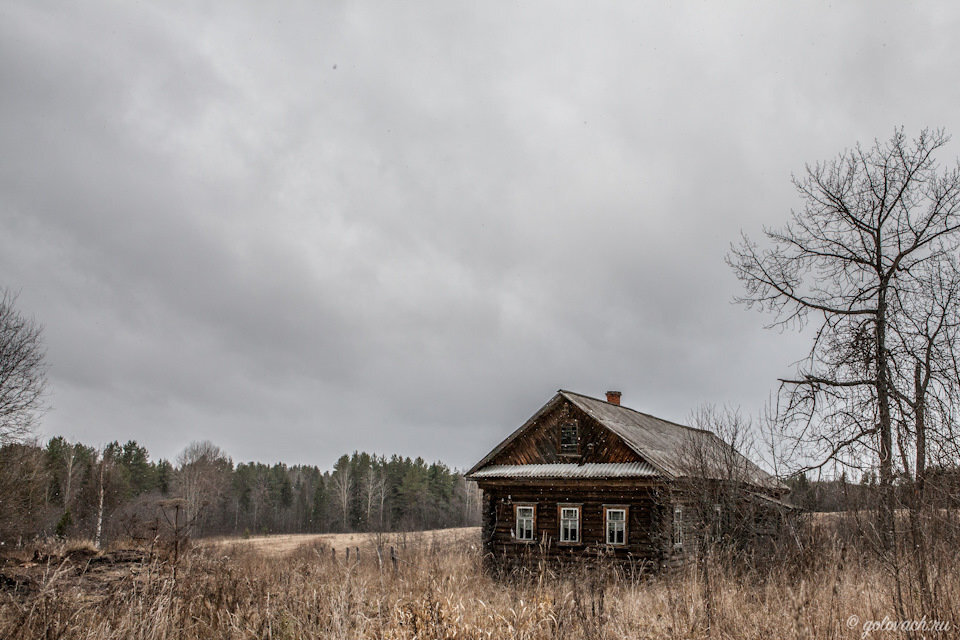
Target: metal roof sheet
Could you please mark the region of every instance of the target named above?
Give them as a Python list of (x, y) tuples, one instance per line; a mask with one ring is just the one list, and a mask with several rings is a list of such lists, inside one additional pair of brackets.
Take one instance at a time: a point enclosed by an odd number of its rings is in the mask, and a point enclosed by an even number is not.
[(658, 475), (657, 471), (650, 465), (645, 462), (633, 462), (629, 463), (587, 463), (580, 465), (572, 463), (560, 463), (517, 465), (494, 465), (486, 467), (472, 473), (470, 477), (475, 479), (484, 478), (621, 478), (654, 477)]
[[(626, 407), (561, 389), (560, 394), (620, 437), (633, 449), (663, 474), (672, 477), (688, 477), (691, 470), (684, 460), (684, 450), (692, 446), (711, 449), (717, 453), (707, 458), (726, 462), (730, 454), (737, 458), (736, 467), (747, 476), (745, 480), (754, 485), (773, 488), (782, 486), (775, 478), (736, 451), (712, 432), (683, 425), (651, 416)], [(725, 478), (723, 469), (699, 469), (707, 478)]]

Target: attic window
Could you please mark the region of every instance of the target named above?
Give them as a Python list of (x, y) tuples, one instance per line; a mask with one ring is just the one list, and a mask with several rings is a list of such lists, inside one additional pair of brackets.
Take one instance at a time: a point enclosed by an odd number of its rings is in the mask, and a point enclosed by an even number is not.
[(683, 513), (681, 505), (677, 505), (674, 509), (673, 526), (673, 543), (675, 548), (682, 548), (683, 544)]
[(579, 455), (579, 432), (577, 420), (569, 420), (561, 424), (560, 433), (560, 449), (559, 453), (562, 455)]

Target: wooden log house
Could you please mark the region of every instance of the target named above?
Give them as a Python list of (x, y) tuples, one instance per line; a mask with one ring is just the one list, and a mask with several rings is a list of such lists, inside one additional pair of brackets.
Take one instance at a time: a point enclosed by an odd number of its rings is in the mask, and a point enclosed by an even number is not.
[[(734, 456), (746, 473), (742, 497), (775, 508), (791, 508), (778, 499), (787, 491), (777, 480), (739, 454), (712, 433), (663, 420), (620, 405), (620, 392), (607, 392), (606, 401), (562, 390), (465, 474), (482, 489), (482, 539), (489, 558), (507, 565), (527, 556), (558, 559), (604, 555), (657, 568), (680, 563), (692, 554), (700, 531), (691, 487), (704, 478), (691, 477), (691, 466), (683, 458), (691, 441), (704, 442), (717, 451)], [(722, 481), (722, 473), (707, 469), (699, 474), (712, 481)]]

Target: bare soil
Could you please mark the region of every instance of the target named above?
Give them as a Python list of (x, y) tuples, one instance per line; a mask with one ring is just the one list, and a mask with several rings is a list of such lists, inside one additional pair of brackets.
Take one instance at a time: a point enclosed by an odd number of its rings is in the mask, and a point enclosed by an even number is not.
[(148, 570), (151, 559), (149, 554), (143, 550), (123, 549), (101, 552), (86, 547), (57, 553), (41, 553), (37, 550), (30, 558), (14, 555), (0, 558), (0, 591), (13, 595), (26, 596), (37, 593), (42, 585), (54, 582), (62, 586), (79, 588), (86, 593), (93, 595), (109, 593), (122, 583), (140, 580), (141, 574)]

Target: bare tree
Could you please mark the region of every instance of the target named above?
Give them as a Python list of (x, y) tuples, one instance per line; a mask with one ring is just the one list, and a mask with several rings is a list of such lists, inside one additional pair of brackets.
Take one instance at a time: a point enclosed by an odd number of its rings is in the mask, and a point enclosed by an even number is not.
[(195, 530), (201, 529), (209, 507), (222, 498), (229, 485), (229, 474), (232, 469), (232, 461), (221, 449), (209, 441), (190, 443), (178, 457), (177, 484), (180, 495), (184, 501), (184, 510), (183, 519)]
[(109, 475), (114, 463), (111, 449), (106, 448), (101, 452), (98, 468), (98, 498), (94, 540), (95, 547), (99, 549), (101, 544), (104, 516), (105, 496), (107, 483), (109, 482)]
[(367, 526), (370, 527), (373, 523), (373, 516), (375, 509), (377, 512), (376, 531), (380, 532), (383, 528), (383, 506), (385, 498), (386, 481), (383, 469), (381, 465), (374, 465), (368, 470), (364, 479), (363, 485), (365, 501), (366, 521)]
[(339, 513), (341, 524), (344, 530), (350, 529), (350, 503), (354, 488), (354, 482), (349, 459), (344, 455), (338, 462), (336, 467), (331, 477), (332, 485)]
[(32, 444), (15, 442), (0, 447), (0, 541), (21, 541), (26, 537), (36, 535), (43, 525), (46, 515), (44, 507), (46, 490), (50, 481), (50, 476), (46, 468), (42, 449)]
[(756, 551), (758, 538), (756, 500), (760, 499), (756, 491), (762, 489), (758, 484), (769, 479), (759, 477), (748, 457), (753, 453), (752, 423), (738, 409), (705, 405), (694, 411), (691, 417), (691, 426), (696, 427), (688, 432), (680, 448), (679, 459), (683, 472), (682, 487), (697, 527), (694, 542), (701, 595), (708, 627), (712, 624), (714, 601), (712, 582), (712, 565), (715, 551), (725, 549), (736, 550), (741, 559), (744, 551)]
[(954, 398), (960, 394), (960, 285), (960, 267), (950, 255), (937, 261), (925, 264), (917, 271), (913, 289), (896, 291), (896, 305), (899, 312), (893, 316), (890, 328), (893, 339), (891, 347), (891, 369), (896, 400), (901, 419), (897, 424), (897, 439), (903, 474), (913, 479), (916, 500), (923, 503), (925, 488), (925, 474), (930, 447), (952, 450), (956, 443)]
[(915, 289), (916, 273), (926, 265), (936, 265), (957, 248), (960, 238), (960, 168), (941, 171), (933, 155), (950, 140), (944, 132), (925, 130), (914, 140), (908, 140), (900, 128), (888, 142), (875, 141), (871, 148), (855, 147), (833, 161), (806, 167), (806, 175), (793, 181), (805, 205), (782, 230), (764, 230), (770, 246), (764, 250), (744, 236), (728, 257), (728, 262), (745, 286), (746, 294), (738, 301), (775, 314), (774, 327), (815, 326), (810, 354), (798, 365), (797, 375), (781, 380), (778, 416), (796, 442), (816, 457), (808, 466), (815, 467), (843, 457), (848, 465), (868, 457), (879, 469), (881, 500), (878, 523), (885, 547), (891, 544), (894, 527), (894, 427), (897, 409), (896, 371), (904, 369), (893, 361), (891, 327), (898, 313), (897, 292)]
[(21, 439), (30, 433), (37, 414), (42, 408), (42, 401), (46, 380), (45, 356), (42, 341), (42, 327), (33, 320), (22, 315), (15, 307), (16, 296), (3, 288), (0, 292), (0, 445)]
[(482, 494), (476, 482), (469, 480), (460, 475), (457, 482), (458, 492), (462, 495), (462, 509), (461, 520), (464, 526), (474, 526), (480, 522), (480, 510)]
[(924, 264), (917, 271), (914, 289), (897, 292), (896, 303), (899, 313), (895, 314), (890, 326), (894, 340), (890, 350), (896, 355), (891, 358), (895, 395), (901, 419), (895, 424), (903, 477), (912, 482), (913, 488), (906, 496), (912, 555), (916, 569), (916, 585), (924, 606), (931, 610), (934, 605), (928, 554), (928, 537), (922, 522), (925, 517), (927, 465), (931, 447), (940, 453), (955, 446), (955, 400), (960, 392), (960, 270), (952, 256), (945, 256), (936, 261)]
[(268, 503), (270, 490), (269, 481), (265, 473), (258, 473), (253, 487), (251, 493), (251, 504), (253, 508), (253, 528), (255, 532), (261, 531), (259, 517), (263, 508)]
[(745, 500), (754, 491), (765, 488), (760, 483), (771, 484), (775, 482), (773, 478), (758, 478), (756, 468), (750, 461), (754, 450), (751, 420), (743, 416), (739, 409), (706, 405), (694, 410), (690, 424), (696, 428), (687, 434), (680, 451), (680, 461), (685, 477), (684, 484), (691, 496), (696, 518), (701, 527), (701, 540), (705, 543), (716, 542), (722, 539), (737, 540), (749, 539), (752, 533), (753, 518), (747, 517)]

